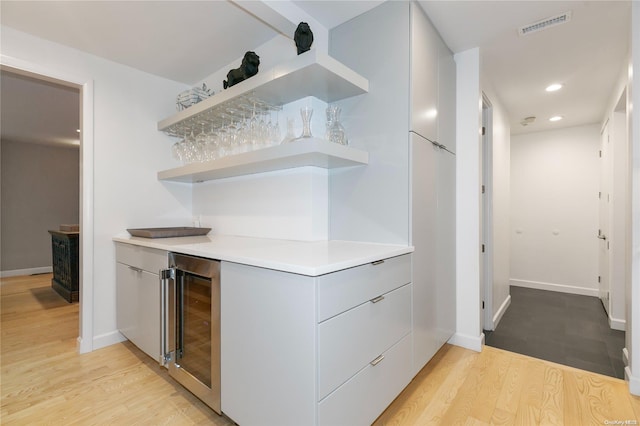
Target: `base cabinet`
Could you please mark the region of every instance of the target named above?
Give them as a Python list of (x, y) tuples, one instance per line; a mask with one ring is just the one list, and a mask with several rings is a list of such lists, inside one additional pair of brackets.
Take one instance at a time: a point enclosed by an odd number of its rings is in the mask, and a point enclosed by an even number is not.
[(167, 267), (167, 252), (159, 250), (125, 244), (116, 243), (116, 274), (117, 322), (118, 330), (134, 344), (149, 356), (162, 363), (161, 336), (162, 330), (161, 323), (161, 292), (159, 276), (159, 270)]
[(411, 255), (404, 255), (317, 277), (304, 276), (227, 262), (222, 262), (221, 283), (222, 412), (242, 426), (260, 425), (368, 425), (376, 419), (410, 381), (412, 377), (411, 300)]

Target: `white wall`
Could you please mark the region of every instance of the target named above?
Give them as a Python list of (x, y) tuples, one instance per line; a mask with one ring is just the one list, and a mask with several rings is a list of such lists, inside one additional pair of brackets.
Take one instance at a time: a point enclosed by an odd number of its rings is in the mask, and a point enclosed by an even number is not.
[(311, 241), (328, 239), (328, 179), (327, 170), (314, 167), (301, 168), (225, 179), (195, 184), (193, 188), (193, 211), (195, 216), (199, 216), (202, 226), (212, 227), (214, 232), (218, 234)]
[(386, 2), (357, 18), (331, 29), (329, 51), (332, 56), (368, 79), (371, 89), (370, 93), (341, 101), (345, 126), (350, 138), (350, 146), (369, 152), (369, 162), (368, 166), (332, 170), (330, 174), (330, 238), (335, 239), (400, 244), (409, 244), (409, 139), (408, 134), (409, 112), (410, 34), (409, 30), (410, 6), (409, 2)]
[(598, 227), (598, 211), (600, 126), (596, 124), (556, 130), (517, 135), (511, 137), (511, 216), (512, 220), (511, 253), (511, 284), (521, 286), (597, 296), (598, 284), (598, 242), (596, 238)]
[(75, 75), (94, 81), (93, 162), (83, 166), (93, 169), (94, 184), (93, 283), (93, 349), (123, 339), (116, 330), (115, 305), (115, 257), (112, 236), (130, 227), (181, 225), (189, 225), (191, 220), (191, 190), (163, 184), (156, 180), (156, 171), (177, 166), (170, 153), (171, 139), (156, 130), (156, 122), (175, 112), (175, 94), (185, 89), (184, 85), (149, 74), (22, 33), (2, 26), (2, 54), (44, 70), (51, 70), (57, 74)]
[(483, 341), (481, 313), (480, 276), (480, 171), (480, 158), (481, 98), (480, 75), (480, 52), (478, 47), (454, 55), (457, 69), (456, 86), (456, 263), (457, 330), (450, 343), (480, 351)]
[[(490, 198), (492, 217), (490, 245), (489, 249), (491, 265), (491, 308), (489, 325), (485, 320), (484, 328), (488, 326), (492, 329), (496, 327), (510, 303), (509, 287), (510, 283), (510, 239), (511, 235), (510, 190), (510, 126), (508, 116), (505, 110), (490, 84), (485, 77), (481, 77), (483, 92), (491, 102), (492, 116), (492, 122), (489, 129), (492, 133), (491, 160), (491, 180), (487, 194)], [(483, 72), (483, 76), (487, 74)]]

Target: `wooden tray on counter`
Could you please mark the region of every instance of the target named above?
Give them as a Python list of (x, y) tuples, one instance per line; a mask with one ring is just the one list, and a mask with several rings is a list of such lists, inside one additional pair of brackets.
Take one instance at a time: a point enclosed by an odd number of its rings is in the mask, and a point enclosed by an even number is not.
[(208, 234), (211, 228), (192, 227), (163, 227), (159, 228), (145, 228), (127, 229), (127, 232), (136, 237), (153, 238), (166, 238), (192, 236), (199, 236)]

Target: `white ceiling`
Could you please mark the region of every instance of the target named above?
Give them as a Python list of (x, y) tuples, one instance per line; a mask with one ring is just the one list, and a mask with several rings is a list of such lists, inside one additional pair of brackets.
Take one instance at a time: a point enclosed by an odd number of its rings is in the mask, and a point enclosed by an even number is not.
[[(619, 76), (628, 47), (630, 24), (630, 1), (420, 1), (445, 41), (455, 53), (476, 46), (480, 46), (484, 73), (493, 85), (497, 96), (509, 114), (513, 133), (597, 122), (601, 120), (615, 82)], [(194, 84), (238, 58), (240, 52), (254, 49), (276, 35), (276, 31), (228, 1), (14, 1), (3, 0), (0, 4), (1, 24), (27, 33), (88, 52), (144, 71), (188, 84)], [(294, 0), (294, 4), (329, 29), (378, 5), (382, 1)], [(524, 37), (517, 36), (517, 27), (570, 10), (573, 15), (569, 23)], [(565, 89), (552, 94), (544, 92), (544, 87), (555, 80), (564, 83)], [(539, 117), (535, 123), (525, 128), (519, 124), (521, 119), (531, 115)], [(551, 115), (563, 115), (566, 119), (556, 123), (546, 121)], [(3, 85), (3, 111), (5, 94)]]
[[(480, 47), (484, 74), (489, 78), (510, 117), (512, 134), (598, 122), (602, 120), (616, 82), (624, 68), (624, 61), (629, 49), (630, 17), (630, 1), (422, 1), (422, 5), (453, 52), (459, 52), (476, 46)], [(568, 11), (573, 12), (570, 22), (522, 37), (516, 31), (520, 27)], [(560, 92), (546, 93), (545, 87), (555, 81), (566, 85)], [(520, 125), (521, 120), (529, 116), (537, 116), (536, 122), (526, 127)], [(565, 116), (563, 121), (552, 123), (547, 120), (554, 115)]]

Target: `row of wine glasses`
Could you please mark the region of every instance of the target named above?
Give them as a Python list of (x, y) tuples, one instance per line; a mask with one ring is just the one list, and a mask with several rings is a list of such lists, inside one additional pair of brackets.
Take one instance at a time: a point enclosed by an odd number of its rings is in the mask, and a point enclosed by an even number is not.
[[(286, 118), (286, 134), (282, 138), (279, 117), (282, 106), (273, 105), (259, 99), (252, 93), (222, 103), (212, 108), (207, 109), (185, 120), (176, 123), (163, 130), (167, 134), (181, 139), (172, 146), (172, 153), (175, 159), (184, 164), (214, 160), (233, 155), (312, 137), (310, 125), (313, 109), (308, 106), (300, 108), (302, 122), (302, 134), (294, 134), (294, 118), (290, 117)], [(335, 105), (328, 105), (326, 112), (327, 119), (325, 139), (343, 145), (348, 144), (344, 129), (340, 121), (340, 108)]]
[(248, 98), (244, 101), (218, 108), (208, 115), (202, 114), (183, 124), (182, 131), (182, 140), (174, 144), (172, 148), (173, 156), (184, 164), (213, 160), (227, 156), (272, 146), (281, 143), (281, 133), (278, 114), (281, 107), (270, 105), (258, 100)]

